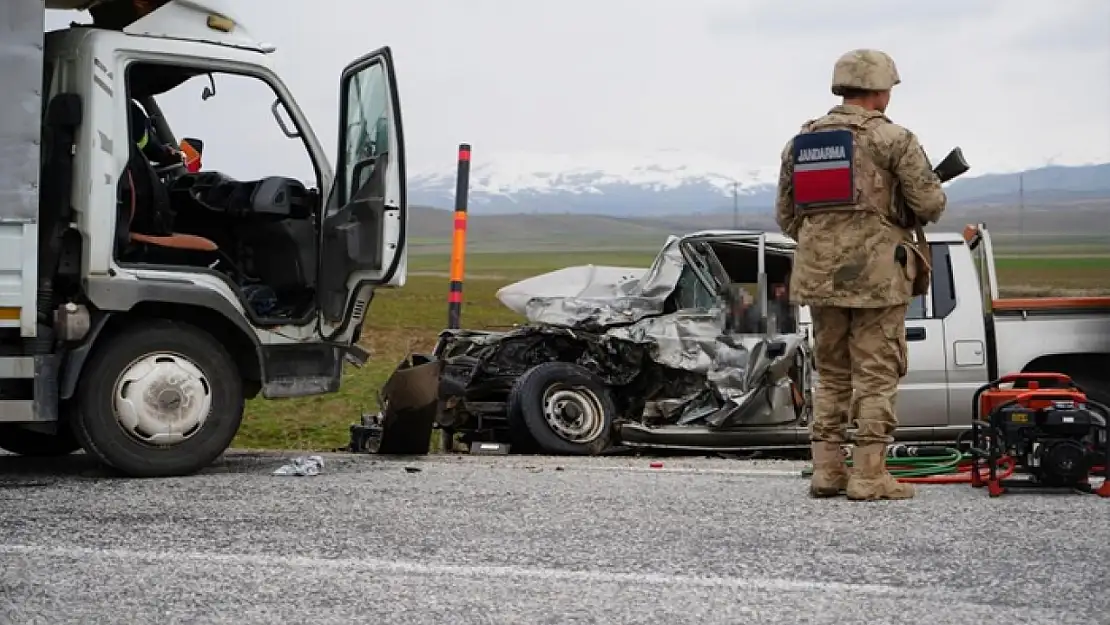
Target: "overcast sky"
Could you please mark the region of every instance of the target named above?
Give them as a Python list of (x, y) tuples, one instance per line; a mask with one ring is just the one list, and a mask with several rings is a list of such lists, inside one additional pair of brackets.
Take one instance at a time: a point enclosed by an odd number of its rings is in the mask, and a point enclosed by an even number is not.
[[(256, 0), (236, 2), (240, 17), (256, 35), (279, 46), (274, 60), (326, 145), (334, 147), (339, 73), (348, 60), (385, 44), (393, 48), (398, 70), (410, 167), (452, 170), (458, 142), (472, 142), (476, 156), (516, 152), (561, 153), (585, 157), (599, 152), (680, 149), (754, 167), (776, 165), (780, 147), (804, 120), (822, 114), (837, 101), (829, 91), (832, 64), (840, 53), (856, 47), (876, 47), (893, 54), (902, 76), (887, 114), (917, 132), (933, 159), (961, 144), (976, 173), (1022, 169), (1053, 162), (1067, 164), (1110, 161), (1110, 0), (854, 0), (847, 8), (826, 0), (558, 0), (389, 0)], [(224, 94), (200, 106), (197, 89), (182, 113), (210, 135), (244, 128), (244, 101)], [(265, 102), (250, 117), (264, 132), (275, 133)], [(49, 24), (57, 26), (80, 14), (53, 13)], [(268, 149), (256, 149), (253, 156), (259, 166), (271, 157)]]

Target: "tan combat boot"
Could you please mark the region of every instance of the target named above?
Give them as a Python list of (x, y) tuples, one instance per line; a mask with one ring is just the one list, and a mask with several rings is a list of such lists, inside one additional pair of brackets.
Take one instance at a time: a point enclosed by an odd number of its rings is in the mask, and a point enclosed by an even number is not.
[(853, 449), (853, 470), (846, 486), (846, 496), (852, 500), (907, 499), (914, 498), (915, 490), (912, 485), (898, 482), (886, 469), (886, 446), (880, 443), (861, 446), (857, 445)]
[(844, 493), (849, 481), (849, 474), (838, 443), (815, 441), (811, 443), (813, 470), (809, 491), (811, 497), (821, 498), (834, 497)]

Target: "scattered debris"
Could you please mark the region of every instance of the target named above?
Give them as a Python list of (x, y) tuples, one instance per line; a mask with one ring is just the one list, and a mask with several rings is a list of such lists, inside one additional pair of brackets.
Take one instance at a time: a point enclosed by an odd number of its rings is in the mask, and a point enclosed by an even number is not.
[(471, 444), (470, 451), (471, 455), (508, 455), (510, 450), (510, 445), (502, 443), (492, 442), (483, 442), (475, 441)]
[(410, 358), (403, 361), (386, 382), (378, 396), (379, 412), (362, 414), (359, 423), (350, 426), (350, 441), (348, 450), (354, 453), (365, 453), (387, 455), (413, 455), (426, 453), (437, 407), (436, 400), (441, 363), (413, 353)]
[(656, 468), (654, 469), (663, 468), (664, 465), (662, 461), (654, 461), (649, 464), (650, 468)]
[(418, 467), (410, 466), (405, 466), (405, 471), (409, 473), (417, 473), (422, 471), (422, 469)]
[(273, 475), (284, 476), (314, 476), (319, 475), (324, 465), (324, 461), (322, 457), (317, 455), (294, 458), (291, 462), (279, 468), (273, 472)]

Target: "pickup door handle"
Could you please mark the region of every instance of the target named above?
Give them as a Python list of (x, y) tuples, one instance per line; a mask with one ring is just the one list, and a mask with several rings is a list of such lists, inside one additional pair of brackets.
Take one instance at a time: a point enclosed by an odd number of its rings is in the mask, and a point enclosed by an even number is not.
[(906, 340), (909, 341), (921, 341), (926, 339), (926, 329), (922, 327), (908, 327), (905, 332)]

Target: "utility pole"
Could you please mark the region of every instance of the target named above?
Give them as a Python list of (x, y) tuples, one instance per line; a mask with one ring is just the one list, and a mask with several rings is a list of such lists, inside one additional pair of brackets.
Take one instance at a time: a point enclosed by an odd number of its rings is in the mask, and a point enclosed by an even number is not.
[(739, 219), (738, 196), (738, 183), (734, 180), (732, 183), (733, 209), (733, 229), (739, 230)]
[(1019, 173), (1019, 241), (1024, 242), (1024, 210), (1025, 206), (1024, 201), (1024, 172)]

